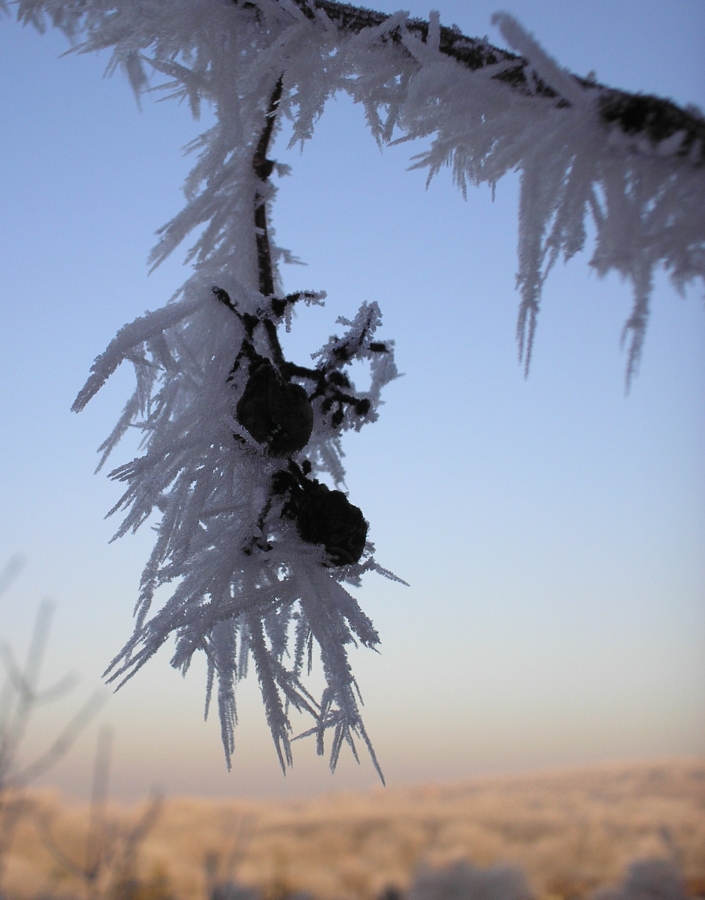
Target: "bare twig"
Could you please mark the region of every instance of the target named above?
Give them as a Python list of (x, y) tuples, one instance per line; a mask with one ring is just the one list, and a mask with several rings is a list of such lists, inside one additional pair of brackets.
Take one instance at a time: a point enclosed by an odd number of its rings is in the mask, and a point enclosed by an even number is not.
[(83, 884), (87, 897), (91, 900), (107, 895), (119, 896), (124, 887), (138, 884), (137, 874), (139, 850), (149, 831), (154, 827), (163, 806), (163, 798), (159, 793), (151, 796), (143, 813), (131, 827), (122, 828), (107, 816), (110, 768), (114, 733), (111, 728), (104, 727), (100, 731), (94, 766), (89, 819), (83, 861), (76, 860), (64, 851), (54, 836), (50, 817), (46, 814), (37, 815), (37, 826), (45, 847), (60, 866)]
[[(31, 782), (54, 766), (66, 753), (79, 735), (104, 703), (105, 693), (101, 691), (94, 694), (68, 723), (46, 750), (29, 763), (22, 765), (19, 758), (28, 727), (38, 706), (54, 702), (59, 699), (75, 686), (77, 679), (71, 674), (65, 676), (50, 688), (39, 690), (39, 684), (54, 608), (50, 601), (44, 601), (38, 610), (25, 663), (19, 666), (8, 644), (0, 645), (0, 660), (6, 671), (6, 677), (0, 693), (0, 877), (2, 877), (3, 861), (12, 841), (17, 824), (32, 808), (32, 803), (24, 796), (24, 790)], [(0, 574), (0, 592), (6, 589), (19, 572), (23, 564), (21, 556), (14, 556)]]
[(237, 871), (245, 856), (255, 830), (256, 822), (256, 817), (250, 813), (240, 817), (233, 828), (234, 836), (230, 852), (223, 855), (215, 851), (207, 853), (204, 860), (204, 866), (206, 877), (206, 894), (209, 900), (221, 900), (230, 896), (247, 896), (247, 891), (232, 891), (230, 888), (237, 883)]
[(25, 560), (21, 554), (15, 554), (10, 559), (3, 569), (0, 572), (0, 597), (6, 591), (18, 575), (24, 566)]
[[(274, 294), (274, 282), (270, 243), (268, 238), (266, 197), (258, 192), (255, 197), (255, 206), (254, 215), (259, 273), (260, 292), (268, 298)], [(283, 78), (279, 77), (271, 97), (264, 127), (253, 158), (253, 169), (260, 180), (266, 184), (273, 170), (274, 163), (266, 157), (274, 130), (278, 107), (282, 96)]]

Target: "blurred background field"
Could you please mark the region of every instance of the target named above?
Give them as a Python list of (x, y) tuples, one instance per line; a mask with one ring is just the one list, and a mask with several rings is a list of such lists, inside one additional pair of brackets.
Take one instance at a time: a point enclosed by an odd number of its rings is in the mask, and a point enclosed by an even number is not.
[[(620, 881), (631, 862), (640, 859), (667, 859), (680, 867), (689, 896), (705, 895), (705, 760), (669, 760), (604, 765), (520, 775), (484, 777), (462, 782), (377, 790), (364, 793), (344, 792), (293, 800), (218, 800), (184, 796), (167, 798), (156, 823), (140, 842), (134, 864), (140, 887), (131, 893), (140, 900), (213, 897), (216, 883), (254, 887), (271, 900), (306, 892), (317, 898), (348, 900), (398, 896), (407, 889), (415, 873), (461, 860), (483, 867), (505, 862), (520, 867), (527, 875), (533, 895), (546, 900), (580, 897)], [(79, 859), (85, 845), (89, 809), (69, 803), (57, 793), (37, 792), (31, 795), (35, 813), (24, 818), (6, 860), (5, 891), (10, 897), (83, 896), (86, 888), (47, 849), (35, 822), (44, 821), (67, 859)], [(131, 806), (110, 805), (104, 834), (134, 825), (146, 807), (144, 803)]]

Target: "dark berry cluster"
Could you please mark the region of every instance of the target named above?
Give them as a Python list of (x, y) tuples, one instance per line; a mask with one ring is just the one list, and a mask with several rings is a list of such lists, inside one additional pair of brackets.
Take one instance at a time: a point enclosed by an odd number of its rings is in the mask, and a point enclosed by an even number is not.
[(280, 457), (286, 457), (302, 450), (310, 440), (313, 426), (313, 410), (305, 390), (302, 386), (287, 381), (270, 362), (263, 360), (251, 365), (249, 377), (244, 391), (236, 407), (236, 416), (238, 421), (258, 443), (265, 444), (270, 455)]
[(301, 468), (291, 461), (288, 469), (277, 472), (273, 480), (273, 493), (286, 495), (287, 499), (282, 509), (282, 515), (294, 520), (300, 537), (306, 542), (324, 546), (330, 559), (329, 565), (338, 566), (358, 562), (365, 548), (368, 526), (361, 510), (350, 502), (343, 492), (330, 489), (319, 481), (308, 477), (311, 467), (309, 462), (305, 461)]
[[(348, 377), (339, 368), (354, 357), (354, 349), (343, 343), (334, 349), (333, 362), (327, 365), (322, 363), (314, 369), (299, 366), (284, 359), (277, 335), (277, 322), (285, 313), (287, 304), (294, 303), (306, 294), (295, 294), (270, 300), (269, 308), (255, 315), (240, 313), (224, 289), (213, 287), (213, 294), (239, 318), (244, 327), (245, 335), (234, 361), (228, 380), (236, 383), (238, 371), (245, 370), (248, 377), (235, 409), (237, 421), (270, 457), (288, 458), (287, 466), (276, 472), (272, 480), (271, 493), (261, 516), (260, 528), (268, 515), (275, 497), (285, 497), (280, 514), (294, 521), (299, 535), (306, 543), (321, 545), (327, 550), (327, 566), (341, 566), (357, 562), (364, 552), (368, 526), (360, 509), (352, 504), (343, 492), (329, 488), (311, 476), (311, 463), (306, 459), (300, 467), (292, 457), (304, 449), (310, 441), (315, 418), (313, 402), (321, 397), (319, 409), (327, 426), (336, 431), (342, 425), (346, 405), (358, 416), (365, 417), (371, 409), (370, 399), (356, 397)], [(254, 347), (255, 330), (261, 327), (266, 335), (272, 358), (263, 357)], [(388, 352), (384, 343), (369, 346), (375, 352)], [(311, 394), (292, 378), (312, 384)], [(266, 543), (256, 545), (265, 550), (270, 548)], [(254, 544), (245, 551), (252, 552)]]

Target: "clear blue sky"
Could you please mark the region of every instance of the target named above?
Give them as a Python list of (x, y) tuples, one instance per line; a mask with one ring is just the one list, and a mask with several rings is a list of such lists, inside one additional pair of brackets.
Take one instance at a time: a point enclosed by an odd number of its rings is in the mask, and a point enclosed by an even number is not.
[[(280, 141), (275, 156), (293, 166), (293, 177), (282, 180), (274, 214), (278, 240), (308, 263), (285, 271), (286, 288), (326, 289), (328, 305), (300, 316), (289, 347), (301, 359), (329, 335), (336, 316), (354, 313), (362, 299), (379, 300), (405, 376), (388, 389), (381, 421), (346, 443), (350, 495), (370, 520), (380, 562), (410, 582), (409, 589), (369, 576), (359, 598), (382, 633), (382, 652), (352, 654), (366, 704), (366, 721), (390, 784), (460, 778), (476, 773), (705, 752), (705, 317), (700, 286), (684, 299), (659, 275), (640, 374), (626, 398), (619, 335), (630, 306), (630, 288), (615, 277), (600, 281), (588, 268), (589, 251), (554, 271), (546, 286), (531, 374), (525, 381), (514, 351), (517, 179), (500, 181), (494, 203), (486, 187), (463, 199), (444, 171), (426, 191), (422, 173), (406, 171), (414, 147), (404, 145), (379, 152), (365, 128), (361, 112), (342, 97), (330, 105), (302, 155)], [(107, 544), (118, 522), (102, 518), (120, 494), (103, 474), (93, 477), (97, 448), (123, 405), (133, 376), (123, 371), (79, 417), (68, 410), (93, 360), (123, 323), (164, 303), (188, 274), (176, 257), (148, 278), (146, 260), (156, 229), (181, 207), (180, 185), (190, 166), (179, 149), (199, 131), (184, 108), (146, 98), (140, 114), (122, 76), (104, 80), (105, 57), (58, 57), (68, 45), (59, 33), (38, 34), (7, 19), (0, 23), (0, 216), (4, 244), (0, 258), (0, 564), (17, 550), (29, 560), (21, 577), (0, 602), (0, 634), (23, 651), (37, 604), (47, 594), (58, 602), (46, 677), (74, 668), (84, 677), (73, 704), (99, 682), (100, 672), (129, 635), (139, 576), (151, 543), (150, 531)], [(169, 669), (167, 649), (106, 706), (101, 718), (117, 728), (114, 793), (132, 797), (159, 783), (170, 793), (288, 794), (373, 785), (373, 768), (344, 759), (334, 779), (309, 744), (295, 745), (295, 771), (281, 777), (253, 683), (243, 688), (234, 772), (226, 775), (216, 723), (202, 724), (203, 670), (195, 667), (185, 681)], [(702, 1), (569, 3), (510, 0), (500, 6), (516, 15), (565, 67), (624, 89), (649, 92), (705, 107), (705, 6)], [(500, 42), (489, 22), (495, 2), (441, 2), (441, 22)], [(85, 795), (96, 726), (45, 782)], [(28, 743), (37, 746), (71, 709), (71, 700), (43, 715)], [(128, 444), (115, 453), (115, 464), (128, 458)], [(430, 8), (414, 2), (412, 13), (427, 16)]]

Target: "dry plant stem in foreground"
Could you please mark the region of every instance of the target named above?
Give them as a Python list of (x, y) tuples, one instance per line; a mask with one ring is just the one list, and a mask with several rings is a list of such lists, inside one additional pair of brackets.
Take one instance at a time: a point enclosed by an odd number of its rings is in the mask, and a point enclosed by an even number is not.
[(100, 731), (95, 759), (89, 816), (83, 859), (77, 859), (63, 849), (52, 828), (52, 817), (46, 813), (37, 815), (36, 820), (43, 845), (49, 852), (60, 869), (82, 885), (86, 898), (93, 900), (104, 897), (127, 900), (138, 897), (141, 880), (138, 873), (140, 848), (157, 821), (162, 809), (162, 797), (156, 794), (148, 802), (145, 810), (131, 826), (121, 826), (108, 815), (107, 806), (113, 735), (112, 729), (104, 727)]
[[(68, 751), (81, 733), (92, 720), (104, 702), (104, 692), (95, 692), (84, 704), (47, 747), (30, 761), (23, 760), (23, 747), (28, 728), (42, 706), (58, 702), (75, 687), (77, 679), (72, 675), (67, 675), (50, 688), (40, 689), (39, 685), (54, 609), (51, 603), (44, 601), (39, 608), (31, 636), (27, 656), (23, 665), (18, 664), (8, 643), (0, 643), (0, 660), (5, 670), (5, 678), (0, 691), (0, 885), (3, 878), (6, 857), (10, 850), (20, 821), (32, 811), (32, 803), (27, 794), (28, 786), (58, 763)], [(20, 557), (14, 557), (0, 574), (0, 595), (7, 589), (22, 567)]]

